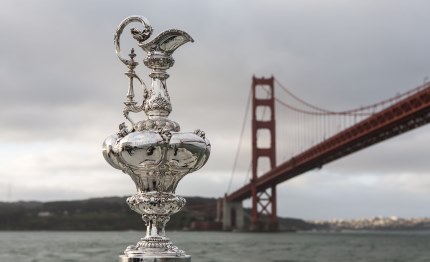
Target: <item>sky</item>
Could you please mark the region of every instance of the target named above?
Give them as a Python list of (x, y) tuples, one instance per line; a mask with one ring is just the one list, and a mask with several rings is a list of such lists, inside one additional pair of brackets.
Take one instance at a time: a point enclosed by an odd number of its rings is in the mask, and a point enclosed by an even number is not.
[[(225, 1), (173, 1), (57, 1), (3, 0), (0, 5), (0, 201), (37, 200), (43, 201), (83, 199), (97, 197), (132, 195), (136, 190), (130, 178), (107, 164), (101, 155), (101, 144), (106, 137), (116, 132), (119, 123), (124, 122), (122, 110), (127, 88), (126, 67), (115, 57), (113, 35), (118, 24), (129, 15), (143, 15), (151, 22), (155, 35), (171, 28), (185, 30), (196, 42), (186, 44), (174, 53), (175, 65), (167, 72), (171, 75), (167, 82), (173, 108), (170, 118), (180, 123), (182, 131), (204, 130), (212, 145), (211, 157), (204, 168), (185, 177), (177, 187), (177, 195), (219, 197), (225, 194), (230, 179), (252, 77), (273, 76), (295, 94), (315, 105), (334, 110), (344, 110), (370, 104), (416, 87), (430, 74), (430, 35), (428, 31), (430, 2), (423, 0), (353, 0)], [(278, 185), (278, 213), (282, 216), (313, 219), (353, 218), (378, 216), (429, 217), (430, 189), (429, 160), (430, 126), (425, 126), (369, 148)], [(239, 161), (231, 189), (239, 189), (245, 179), (250, 157), (250, 130), (248, 124)], [(277, 142), (280, 152), (288, 146), (289, 138), (278, 134)], [(288, 129), (281, 114), (277, 114), (278, 130)], [(136, 72), (148, 82), (148, 70), (141, 65)], [(124, 34), (124, 49), (138, 47)], [(145, 119), (144, 114), (133, 115), (134, 119)], [(286, 159), (278, 152), (278, 164)], [(139, 50), (137, 59), (142, 60), (143, 52)]]

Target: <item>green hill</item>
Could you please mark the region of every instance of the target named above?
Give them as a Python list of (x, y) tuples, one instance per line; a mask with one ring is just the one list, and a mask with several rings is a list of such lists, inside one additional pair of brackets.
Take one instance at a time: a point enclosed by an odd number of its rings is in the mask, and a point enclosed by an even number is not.
[[(67, 201), (41, 202), (34, 201), (28, 202), (23, 201), (10, 203), (0, 202), (0, 230), (143, 230), (145, 226), (139, 215), (130, 209), (126, 203), (126, 197), (108, 197), (106, 198), (97, 198), (85, 200)], [(171, 219), (167, 225), (168, 229), (179, 230), (188, 227), (192, 221), (199, 220), (209, 220), (214, 219), (216, 210), (216, 198), (187, 197), (187, 206), (179, 213), (171, 216)]]
[[(145, 226), (139, 215), (130, 209), (126, 203), (126, 197), (108, 197), (83, 200), (43, 202), (32, 201), (26, 202), (22, 201), (18, 202), (0, 202), (0, 230), (144, 230)], [(179, 230), (192, 228), (192, 222), (196, 221), (210, 222), (214, 222), (216, 217), (216, 211), (217, 199), (213, 198), (191, 197), (186, 197), (187, 203), (181, 212), (172, 215), (170, 220), (167, 224), (167, 230)], [(283, 218), (279, 218), (280, 229), (292, 231), (297, 230), (309, 230), (314, 228), (314, 225), (299, 219)], [(245, 221), (249, 224), (250, 210), (245, 209)], [(212, 229), (220, 228), (218, 223), (211, 223), (215, 225)]]

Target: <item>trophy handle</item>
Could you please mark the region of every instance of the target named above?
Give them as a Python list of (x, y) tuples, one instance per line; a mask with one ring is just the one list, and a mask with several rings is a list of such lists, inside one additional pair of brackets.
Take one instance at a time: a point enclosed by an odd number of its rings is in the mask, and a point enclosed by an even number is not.
[(134, 28), (131, 29), (134, 38), (140, 42), (138, 43), (141, 43), (146, 40), (151, 36), (153, 30), (151, 26), (146, 18), (142, 16), (130, 16), (123, 20), (119, 25), (115, 33), (114, 37), (114, 41), (115, 51), (117, 55), (121, 62), (128, 66), (129, 60), (126, 59), (121, 56), (120, 39), (121, 35), (123, 31), (126, 26), (133, 22), (137, 22), (142, 24), (144, 26), (144, 30), (142, 32)]

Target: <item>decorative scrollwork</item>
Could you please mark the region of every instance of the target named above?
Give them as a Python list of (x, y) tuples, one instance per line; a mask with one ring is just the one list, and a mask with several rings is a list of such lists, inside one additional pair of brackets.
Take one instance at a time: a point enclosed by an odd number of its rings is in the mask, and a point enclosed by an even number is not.
[(123, 20), (119, 25), (114, 36), (114, 40), (115, 50), (118, 57), (126, 66), (129, 62), (130, 61), (121, 57), (120, 38), (122, 33), (126, 26), (133, 22), (137, 22), (143, 24), (145, 30), (141, 31), (140, 31), (134, 28), (131, 29), (131, 33), (133, 34), (133, 37), (141, 43), (139, 39), (145, 39), (141, 41), (145, 41), (147, 39), (151, 36), (153, 30), (150, 24), (146, 18), (142, 16), (130, 16)]
[(154, 96), (149, 99), (147, 99), (145, 104), (144, 107), (145, 112), (147, 112), (157, 110), (161, 110), (169, 112), (171, 112), (172, 109), (170, 101), (159, 93), (158, 96)]
[(127, 127), (125, 123), (124, 122), (119, 125), (119, 132), (117, 133), (118, 139), (120, 139), (124, 137), (129, 134), (128, 128)]
[(204, 139), (205, 139), (205, 132), (199, 129), (197, 129), (194, 131), (194, 135), (195, 134), (199, 136)]

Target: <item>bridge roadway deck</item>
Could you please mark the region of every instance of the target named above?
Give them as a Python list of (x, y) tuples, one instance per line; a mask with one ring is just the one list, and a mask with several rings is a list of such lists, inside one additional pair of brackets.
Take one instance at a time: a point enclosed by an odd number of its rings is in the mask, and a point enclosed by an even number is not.
[[(426, 87), (383, 110), (340, 132), (283, 163), (259, 177), (256, 182), (258, 192), (285, 181), (316, 168), (321, 168), (323, 165), (395, 136), (424, 125), (430, 122), (430, 83)], [(227, 196), (227, 201), (241, 201), (251, 197), (251, 184), (248, 184)]]

